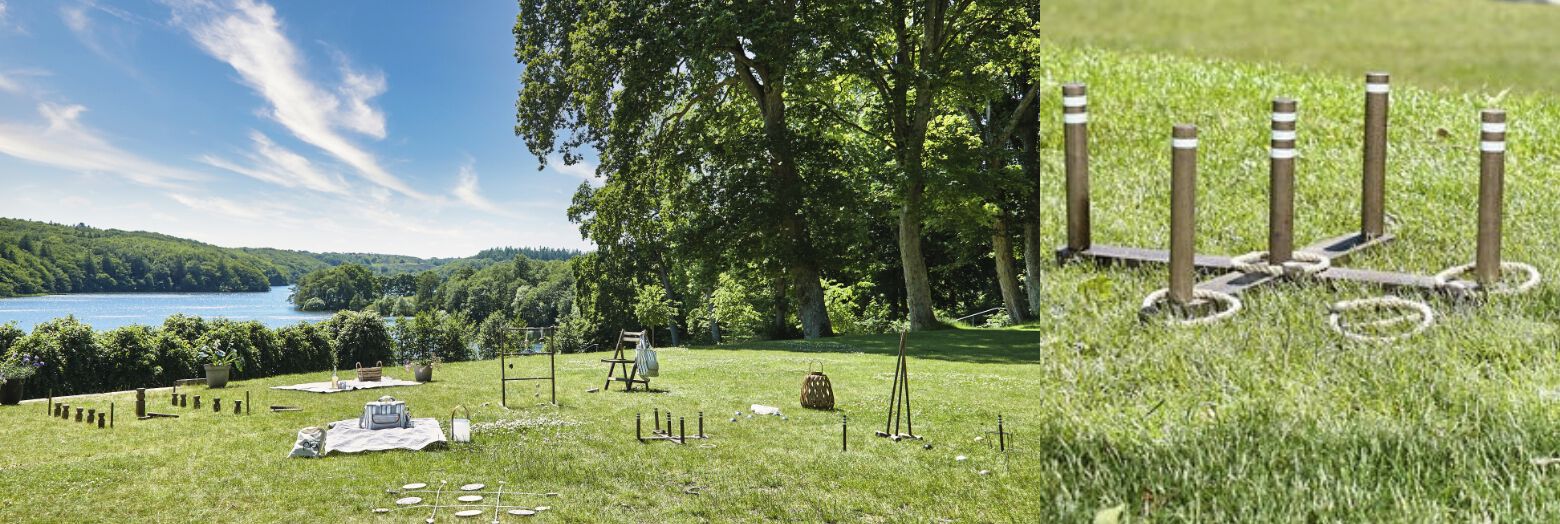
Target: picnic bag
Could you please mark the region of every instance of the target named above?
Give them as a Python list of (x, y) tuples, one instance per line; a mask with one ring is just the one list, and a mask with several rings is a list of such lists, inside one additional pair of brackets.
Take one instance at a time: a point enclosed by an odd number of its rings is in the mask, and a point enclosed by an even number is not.
[(805, 376), (803, 381), (800, 402), (802, 407), (811, 409), (830, 410), (834, 408), (834, 398), (831, 381), (822, 371), (822, 366), (820, 362), (818, 371), (811, 371)]
[(657, 377), (659, 370), (657, 357), (655, 351), (646, 340), (641, 339), (636, 348), (635, 365), (638, 371), (638, 375), (645, 377)]

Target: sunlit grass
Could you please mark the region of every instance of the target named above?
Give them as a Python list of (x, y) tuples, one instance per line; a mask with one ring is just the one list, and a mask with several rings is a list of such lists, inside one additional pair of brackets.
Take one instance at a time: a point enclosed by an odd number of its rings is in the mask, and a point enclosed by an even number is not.
[(1560, 7), (1534, 3), (1490, 0), (1312, 0), (1297, 2), (1277, 0), (1190, 0), (1168, 1), (1110, 0), (1042, 0), (1044, 37), (1056, 43), (1082, 44), (1140, 51), (1170, 51), (1196, 55), (1279, 62), (1349, 75), (1369, 70), (1388, 70), (1414, 85), (1501, 90), (1512, 86), (1521, 91), (1560, 91)]

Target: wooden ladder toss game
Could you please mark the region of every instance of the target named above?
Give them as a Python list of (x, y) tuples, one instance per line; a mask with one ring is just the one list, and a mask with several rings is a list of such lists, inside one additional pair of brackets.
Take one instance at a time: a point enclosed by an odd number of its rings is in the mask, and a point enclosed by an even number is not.
[[(556, 350), (552, 347), (550, 338), (557, 328), (551, 327), (543, 327), (535, 328), (528, 327), (524, 328), (512, 328), (508, 331), (519, 331), (523, 333), (519, 351), (510, 352), (501, 345), (498, 351), (501, 371), (501, 406), (507, 408), (507, 384), (513, 381), (548, 381), (550, 386), (550, 403), (556, 406)], [(512, 377), (507, 374), (508, 370), (513, 368), (513, 364), (507, 362), (507, 358), (514, 357), (534, 356), (537, 355), (547, 355), (549, 359), (548, 375), (544, 376), (520, 376)]]
[[(1535, 286), (1540, 278), (1536, 269), (1526, 264), (1500, 261), (1500, 246), (1504, 174), (1506, 117), (1503, 111), (1492, 109), (1481, 112), (1481, 157), (1476, 262), (1451, 268), (1433, 276), (1337, 267), (1352, 254), (1392, 240), (1385, 228), (1384, 212), (1389, 94), (1389, 76), (1384, 73), (1367, 73), (1360, 231), (1322, 240), (1296, 250), (1293, 243), (1294, 159), (1296, 155), (1297, 101), (1278, 97), (1272, 103), (1268, 250), (1236, 256), (1200, 255), (1194, 253), (1197, 128), (1186, 124), (1175, 126), (1172, 133), (1171, 237), (1168, 251), (1094, 244), (1091, 239), (1086, 87), (1081, 84), (1062, 85), (1063, 107), (1067, 244), (1056, 252), (1059, 263), (1086, 261), (1098, 264), (1169, 264), (1169, 286), (1149, 294), (1139, 315), (1146, 320), (1168, 311), (1174, 324), (1208, 323), (1229, 317), (1241, 308), (1238, 293), (1276, 281), (1310, 277), (1325, 281), (1352, 281), (1386, 288), (1420, 290), (1458, 297), (1523, 292)], [(1409, 301), (1389, 297), (1334, 303), (1331, 323), (1342, 333), (1337, 314), (1348, 309), (1405, 307)], [(1501, 282), (1502, 271), (1526, 272), (1526, 281), (1511, 287)], [(1416, 332), (1431, 323), (1431, 311), (1422, 305), (1414, 307), (1425, 318)], [(1197, 271), (1223, 274), (1199, 284), (1194, 280)], [(1473, 281), (1458, 278), (1472, 270)]]

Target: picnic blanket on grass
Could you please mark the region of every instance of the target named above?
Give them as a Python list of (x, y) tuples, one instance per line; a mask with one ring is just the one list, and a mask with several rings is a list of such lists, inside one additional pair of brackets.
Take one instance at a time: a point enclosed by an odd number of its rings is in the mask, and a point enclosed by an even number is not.
[(384, 377), (379, 381), (340, 380), (341, 389), (335, 389), (331, 388), (329, 381), (299, 384), (288, 386), (276, 386), (269, 389), (302, 391), (320, 393), (333, 393), (345, 391), (402, 386), (415, 386), (421, 384), (417, 382), (401, 380), (388, 377)]
[(354, 453), (403, 449), (417, 451), (435, 447), (442, 447), (448, 443), (436, 418), (414, 418), (411, 427), (374, 430), (361, 429), (358, 419), (349, 419), (331, 423), (326, 433), (324, 455), (335, 453)]

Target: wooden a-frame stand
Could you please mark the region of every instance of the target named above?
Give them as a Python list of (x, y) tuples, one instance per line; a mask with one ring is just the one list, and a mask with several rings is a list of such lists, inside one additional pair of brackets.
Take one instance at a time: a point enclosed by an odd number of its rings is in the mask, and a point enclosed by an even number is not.
[[(625, 350), (631, 347), (636, 348), (639, 341), (650, 336), (648, 331), (634, 332), (621, 331), (612, 357), (600, 361), (609, 364), (609, 369), (603, 389), (610, 390), (610, 384), (616, 381), (624, 384), (624, 391), (632, 391), (635, 383), (642, 384), (647, 391), (650, 387), (648, 378), (638, 377), (634, 359), (626, 357)], [(625, 346), (629, 343), (633, 346)]]
[[(914, 434), (911, 410), (906, 353), (906, 333), (902, 332), (899, 344), (894, 382), (891, 392), (890, 405), (884, 431), (875, 432), (877, 436), (897, 441), (905, 439), (922, 439)], [(902, 415), (905, 433), (900, 433)]]

